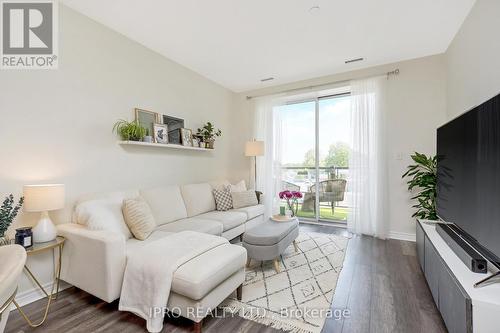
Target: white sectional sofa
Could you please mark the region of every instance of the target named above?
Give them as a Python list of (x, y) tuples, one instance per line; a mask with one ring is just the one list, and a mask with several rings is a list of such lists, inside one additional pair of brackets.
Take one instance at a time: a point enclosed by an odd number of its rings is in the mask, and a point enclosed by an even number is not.
[[(246, 229), (263, 222), (264, 205), (259, 205), (226, 211), (216, 211), (215, 201), (212, 193), (213, 189), (229, 182), (210, 183), (167, 186), (158, 188), (87, 195), (80, 198), (75, 205), (72, 223), (58, 225), (58, 234), (66, 238), (61, 276), (63, 280), (96, 296), (107, 302), (111, 302), (119, 298), (128, 254), (151, 241), (160, 239), (172, 233), (188, 230), (201, 232), (221, 236), (230, 240), (242, 235)], [(216, 306), (240, 285), (244, 280), (244, 266), (246, 262), (246, 250), (238, 245), (227, 245), (206, 253), (183, 265), (174, 273), (169, 303), (169, 307), (197, 306), (203, 308), (212, 308)], [(121, 206), (124, 199), (141, 196), (149, 205), (157, 226), (151, 235), (143, 241), (133, 238), (128, 230), (123, 230), (118, 226), (122, 223)], [(180, 314), (196, 322), (203, 319), (186, 313)], [(96, 227), (96, 223), (102, 227)], [(106, 227), (102, 228), (104, 222)]]

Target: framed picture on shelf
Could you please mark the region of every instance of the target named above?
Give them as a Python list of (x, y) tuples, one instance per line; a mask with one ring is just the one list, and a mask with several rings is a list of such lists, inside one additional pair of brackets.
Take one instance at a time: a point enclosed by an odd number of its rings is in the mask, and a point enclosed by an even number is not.
[(193, 139), (193, 146), (196, 147), (202, 147), (202, 137), (201, 137), (197, 135), (192, 135)]
[(190, 129), (182, 128), (180, 130), (181, 144), (184, 146), (193, 146), (193, 139), (192, 132)]
[(168, 130), (167, 125), (155, 123), (153, 126), (154, 140), (155, 143), (167, 144), (168, 142)]
[(147, 129), (150, 134), (150, 135), (154, 133), (154, 124), (156, 123), (160, 123), (162, 122), (159, 114), (154, 112), (137, 108), (135, 108), (135, 120), (143, 127)]
[(170, 132), (171, 131), (179, 129), (184, 128), (184, 119), (174, 117), (166, 115), (162, 115), (162, 123), (167, 125)]
[(175, 129), (173, 130), (169, 129), (168, 136), (168, 142), (171, 144), (176, 144), (180, 145), (182, 144), (181, 140), (182, 142), (181, 136), (180, 129)]

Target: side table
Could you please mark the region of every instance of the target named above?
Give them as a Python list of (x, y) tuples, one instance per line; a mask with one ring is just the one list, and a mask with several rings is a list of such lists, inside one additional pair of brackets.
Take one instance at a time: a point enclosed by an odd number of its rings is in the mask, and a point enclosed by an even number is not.
[[(28, 256), (28, 257), (41, 252), (52, 250), (54, 261), (54, 277), (50, 293), (50, 295), (45, 289), (31, 271), (26, 264), (24, 268), (28, 275), (44, 293), (48, 298), (43, 318), (39, 323), (33, 323), (14, 299), (13, 302), (30, 327), (37, 327), (42, 325), (46, 321), (51, 303), (51, 301), (56, 299), (59, 291), (62, 258), (62, 254), (65, 238), (58, 236), (55, 240), (42, 243), (34, 243), (32, 247), (25, 250)], [(58, 256), (57, 265), (55, 258), (56, 248), (58, 251)]]

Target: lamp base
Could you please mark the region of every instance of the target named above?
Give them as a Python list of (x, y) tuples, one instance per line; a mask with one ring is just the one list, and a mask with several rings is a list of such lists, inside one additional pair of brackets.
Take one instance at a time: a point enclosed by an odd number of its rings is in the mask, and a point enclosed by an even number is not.
[(55, 226), (51, 220), (47, 211), (42, 212), (40, 219), (37, 224), (33, 229), (33, 241), (36, 243), (41, 243), (51, 241), (55, 239), (57, 234)]

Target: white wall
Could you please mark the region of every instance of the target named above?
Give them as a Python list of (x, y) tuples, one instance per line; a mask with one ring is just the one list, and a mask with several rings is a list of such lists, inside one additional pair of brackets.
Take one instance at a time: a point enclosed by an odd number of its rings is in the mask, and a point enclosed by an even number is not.
[(477, 0), (476, 3), (446, 52), (447, 74), (448, 87), (447, 92), (447, 112), (449, 120), (479, 104), (500, 93), (500, 21), (499, 17), (500, 11), (500, 0)]
[[(71, 207), (76, 197), (83, 193), (156, 186), (163, 184), (196, 182), (227, 177), (229, 163), (232, 92), (161, 56), (62, 5), (60, 9), (60, 56), (59, 69), (50, 71), (0, 71), (0, 198), (9, 193), (21, 196), (23, 184), (55, 182), (66, 184), (67, 206)], [(226, 134), (216, 142), (216, 150), (212, 152), (192, 152), (152, 148), (124, 148), (116, 144), (117, 139), (111, 131), (114, 122), (120, 118), (132, 120), (134, 106), (185, 118), (187, 127), (195, 128), (210, 120)], [(51, 259), (49, 255), (30, 258), (29, 263), (45, 282), (50, 280)], [(34, 224), (39, 214), (22, 213), (8, 232), (12, 237), (15, 227)], [(57, 223), (69, 222), (68, 210), (51, 215)], [(20, 293), (32, 287), (27, 281), (23, 281)]]
[[(389, 179), (390, 229), (393, 237), (413, 238), (415, 233), (415, 220), (411, 218), (412, 212), (410, 198), (405, 182), (401, 178), (407, 165), (411, 163), (410, 154), (416, 151), (428, 154), (435, 154), (435, 136), (436, 128), (442, 124), (446, 118), (445, 89), (446, 91), (444, 57), (439, 55), (387, 65), (310, 80), (238, 94), (235, 99), (234, 123), (239, 125), (238, 136), (233, 136), (233, 155), (232, 166), (234, 178), (243, 177), (250, 179), (249, 159), (243, 157), (237, 158), (244, 148), (244, 142), (252, 137), (252, 129), (254, 104), (254, 100), (247, 100), (246, 96), (275, 93), (275, 92), (331, 82), (353, 79), (387, 72), (396, 68), (400, 68), (400, 75), (388, 81), (388, 109), (387, 109), (389, 128), (388, 139)], [(398, 154), (404, 155), (402, 161), (396, 158)]]

